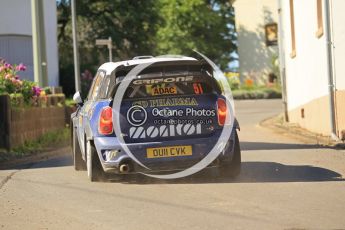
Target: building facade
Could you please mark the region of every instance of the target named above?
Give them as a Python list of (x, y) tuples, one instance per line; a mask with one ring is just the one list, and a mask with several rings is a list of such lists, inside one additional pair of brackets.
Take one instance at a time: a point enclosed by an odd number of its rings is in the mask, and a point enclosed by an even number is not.
[(277, 0), (236, 0), (233, 4), (235, 11), (236, 28), (238, 36), (238, 44), (239, 66), (240, 76), (242, 80), (248, 78), (255, 80), (257, 84), (265, 84), (270, 73), (274, 72), (275, 67), (273, 66), (278, 55), (277, 38), (278, 31), (277, 30), (278, 15), (277, 10)]
[(281, 39), (281, 67), (286, 79), (286, 96), (288, 115), (289, 121), (317, 133), (340, 138), (344, 138), (345, 122), (345, 66), (343, 63), (345, 59), (345, 15), (343, 12), (345, 8), (345, 0), (278, 0), (278, 4), (281, 30), (279, 35)]
[[(0, 56), (10, 63), (15, 64), (23, 63), (27, 66), (27, 70), (20, 73), (21, 77), (34, 81), (33, 58), (32, 27), (31, 14), (31, 0), (2, 0), (0, 4), (1, 5), (0, 10)], [(59, 82), (58, 55), (57, 28), (57, 17), (56, 0), (43, 0), (44, 14), (44, 25), (46, 41), (47, 70), (48, 78), (48, 84), (51, 86), (58, 86)]]

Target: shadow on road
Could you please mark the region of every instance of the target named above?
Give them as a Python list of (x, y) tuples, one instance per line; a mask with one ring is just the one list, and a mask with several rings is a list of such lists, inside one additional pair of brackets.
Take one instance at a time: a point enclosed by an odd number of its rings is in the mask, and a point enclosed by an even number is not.
[(53, 158), (35, 161), (34, 162), (18, 163), (11, 165), (2, 165), (0, 166), (0, 170), (15, 169), (19, 169), (38, 168), (44, 168), (59, 167), (72, 166), (73, 164), (72, 159), (70, 155), (65, 155), (63, 156), (55, 157)]
[(241, 150), (272, 150), (291, 149), (308, 149), (325, 148), (325, 147), (317, 145), (303, 144), (298, 144), (278, 143), (258, 142), (240, 142)]
[(117, 182), (133, 184), (160, 184), (164, 183), (171, 184), (182, 184), (189, 183), (187, 184), (216, 183), (254, 183), (277, 182), (310, 182), (333, 181), (344, 181), (345, 179), (341, 178), (341, 174), (331, 170), (324, 168), (305, 165), (285, 165), (273, 162), (242, 162), (242, 172), (236, 179), (230, 178), (219, 177), (218, 173), (216, 168), (208, 169), (189, 177), (180, 179), (170, 180), (160, 180), (140, 175), (135, 175), (129, 176)]
[[(184, 184), (221, 183), (254, 183), (277, 182), (310, 182), (333, 181), (345, 181), (341, 174), (326, 168), (312, 166), (310, 165), (286, 165), (274, 162), (242, 162), (242, 170), (240, 176), (235, 179), (220, 177), (217, 168), (206, 169), (199, 173), (185, 178), (172, 180), (162, 180), (156, 179), (139, 174), (135, 175), (129, 175), (117, 180), (108, 180), (112, 182), (134, 184)], [(8, 167), (12, 169), (34, 169), (55, 167), (59, 167), (72, 166), (72, 161), (69, 155), (45, 160), (38, 162), (24, 164)], [(263, 149), (290, 149), (315, 148), (315, 146), (292, 144), (245, 142), (241, 143), (243, 150), (250, 150), (251, 148), (256, 150)], [(72, 174), (74, 170), (70, 167), (71, 172)]]
[(324, 168), (320, 167), (316, 167), (308, 165), (286, 165), (274, 162), (243, 162), (242, 167), (242, 172), (239, 178), (239, 182), (302, 182), (325, 181), (341, 181), (345, 179), (341, 178), (342, 175), (334, 171)]
[[(39, 161), (22, 163), (17, 164), (9, 165), (4, 164), (0, 165), (0, 170), (5, 169), (14, 169), (37, 168), (43, 168), (58, 167), (71, 166), (73, 163), (69, 154), (61, 156)], [(299, 144), (276, 143), (262, 142), (240, 142), (241, 150), (245, 151), (264, 150), (271, 150), (294, 149), (310, 149), (323, 148), (325, 147), (317, 145)]]
[[(114, 182), (134, 184), (175, 184), (188, 183), (192, 184), (211, 183), (253, 183), (276, 182), (307, 182), (330, 181), (343, 181), (345, 180), (342, 175), (336, 172), (325, 168), (306, 165), (286, 165), (274, 162), (242, 162), (242, 167), (241, 174), (236, 179), (220, 177), (217, 168), (208, 168), (194, 175), (185, 178), (170, 180), (164, 180), (156, 179), (139, 174), (133, 175), (127, 175), (117, 180), (113, 180), (111, 175), (109, 176), (110, 182)], [(56, 159), (52, 159), (31, 165), (29, 168), (41, 168), (58, 167), (71, 166), (72, 164), (71, 158), (68, 156), (67, 156)], [(23, 169), (28, 168), (26, 165), (15, 167), (18, 169)], [(71, 167), (71, 173), (75, 173)], [(87, 177), (86, 172), (85, 173), (85, 177)]]

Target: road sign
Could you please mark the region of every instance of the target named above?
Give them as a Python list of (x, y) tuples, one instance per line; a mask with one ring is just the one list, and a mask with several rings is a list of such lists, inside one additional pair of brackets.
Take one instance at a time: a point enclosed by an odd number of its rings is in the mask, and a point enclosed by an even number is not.
[(112, 40), (110, 36), (108, 39), (96, 39), (96, 45), (107, 45), (109, 52), (109, 61), (112, 62)]
[(111, 41), (107, 39), (97, 39), (96, 41), (96, 45), (108, 45)]

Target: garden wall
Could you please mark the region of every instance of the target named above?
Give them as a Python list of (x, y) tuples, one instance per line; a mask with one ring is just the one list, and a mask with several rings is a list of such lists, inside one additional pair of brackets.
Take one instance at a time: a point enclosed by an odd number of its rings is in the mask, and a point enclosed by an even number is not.
[(25, 141), (37, 139), (39, 137), (48, 132), (60, 129), (65, 127), (66, 123), (65, 112), (65, 106), (34, 107), (21, 108), (19, 107), (12, 108), (11, 105), (10, 99), (8, 95), (0, 95), (0, 148), (10, 149), (25, 143)]

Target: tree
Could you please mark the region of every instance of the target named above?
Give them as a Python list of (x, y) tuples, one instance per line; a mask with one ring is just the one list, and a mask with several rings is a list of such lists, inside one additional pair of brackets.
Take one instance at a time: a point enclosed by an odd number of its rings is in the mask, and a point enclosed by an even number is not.
[[(80, 63), (82, 72), (86, 68), (92, 71), (101, 63), (107, 61), (107, 52), (106, 47), (95, 47), (95, 39), (112, 37), (114, 47), (113, 51), (114, 61), (128, 59), (140, 55), (153, 55), (170, 54), (193, 55), (193, 49), (200, 51), (218, 64), (224, 70), (232, 59), (231, 54), (236, 48), (235, 42), (236, 38), (234, 23), (234, 12), (229, 0), (108, 0), (77, 0), (77, 15)], [(69, 87), (73, 92), (73, 58), (70, 6), (70, 0), (57, 0), (59, 31), (58, 35), (60, 63), (60, 75), (65, 79), (59, 80), (66, 90)]]
[[(85, 49), (89, 52), (100, 53), (96, 50), (103, 50), (99, 47), (95, 47), (95, 40), (99, 38), (105, 38), (112, 37), (114, 45), (114, 57), (119, 60), (130, 58), (137, 55), (150, 54), (154, 46), (152, 37), (154, 37), (160, 20), (157, 12), (155, 0), (101, 0), (97, 1), (89, 0), (77, 1), (78, 29), (81, 50)], [(65, 0), (60, 2), (58, 6), (59, 15), (64, 23), (60, 28), (59, 39), (63, 45), (65, 41), (69, 41), (70, 36), (65, 33), (69, 33), (70, 17), (68, 11), (70, 11), (68, 6), (70, 2)]]
[[(113, 41), (113, 57), (114, 61), (128, 59), (138, 55), (151, 54), (154, 49), (154, 37), (160, 20), (156, 6), (156, 0), (100, 0), (96, 1), (88, 0), (81, 0), (77, 2), (76, 12), (77, 10), (78, 38), (80, 62), (82, 73), (86, 68), (93, 72), (102, 63), (108, 60), (106, 47), (95, 46), (95, 40), (101, 38), (106, 39), (110, 36)], [(59, 32), (58, 35), (60, 67), (60, 83), (64, 88), (64, 92), (69, 95), (73, 93), (74, 82), (73, 81), (73, 57), (70, 0), (57, 0)]]
[(170, 53), (177, 54), (192, 55), (194, 49), (204, 54), (224, 69), (232, 59), (231, 54), (236, 48), (235, 42), (236, 38), (234, 23), (234, 11), (229, 1), (220, 1), (190, 0), (186, 1), (182, 0), (160, 0), (159, 14), (165, 21), (158, 29), (156, 40), (157, 45), (156, 49), (156, 53)]

